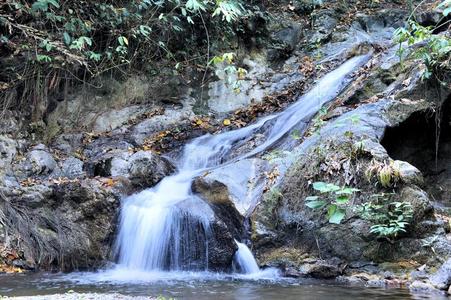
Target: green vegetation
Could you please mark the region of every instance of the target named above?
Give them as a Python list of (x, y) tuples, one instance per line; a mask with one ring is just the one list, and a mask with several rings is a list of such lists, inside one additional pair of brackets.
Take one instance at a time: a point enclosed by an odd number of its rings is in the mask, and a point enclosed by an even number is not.
[(264, 194), (263, 198), (264, 208), (263, 214), (270, 220), (274, 221), (274, 216), (281, 200), (283, 197), (283, 195), (279, 189), (279, 188), (275, 186), (271, 188)]
[(244, 79), (244, 78), (247, 73), (245, 69), (235, 66), (234, 61), (236, 55), (233, 53), (225, 53), (220, 56), (214, 56), (210, 62), (210, 64), (217, 67), (216, 72), (215, 72), (218, 77), (225, 80), (226, 85), (230, 86), (236, 93), (240, 93), (240, 80)]
[[(402, 232), (406, 232), (406, 228), (413, 217), (413, 210), (411, 204), (406, 202), (401, 202), (392, 200), (394, 194), (389, 194), (383, 193), (370, 196), (371, 200), (361, 205), (354, 207), (355, 212), (362, 218), (371, 222), (370, 233), (373, 233), (380, 237), (395, 238)], [(348, 187), (341, 187), (334, 184), (322, 182), (316, 182), (312, 185), (315, 190), (319, 192), (321, 196), (309, 196), (305, 198), (305, 205), (310, 208), (316, 210), (326, 209), (329, 223), (340, 224), (346, 215), (346, 208), (354, 193), (360, 190)]]
[[(413, 18), (415, 10), (414, 8), (407, 23), (407, 27), (402, 27), (397, 29), (394, 34), (395, 40), (398, 42), (399, 46), (397, 53), (400, 61), (401, 68), (404, 69), (404, 60), (410, 57), (420, 59), (426, 67), (426, 69), (423, 74), (423, 79), (429, 79), (434, 75), (435, 79), (441, 80), (439, 74), (441, 69), (450, 69), (451, 45), (451, 39), (449, 36), (441, 34), (433, 34), (440, 27), (446, 28), (446, 24), (438, 23), (435, 27), (429, 26), (425, 27), (416, 22)], [(438, 5), (438, 8), (443, 9), (443, 21), (451, 12), (451, 1), (445, 0)], [(407, 50), (406, 45), (411, 46), (417, 43), (419, 46), (415, 48), (411, 47)]]
[(368, 167), (365, 172), (365, 176), (370, 183), (373, 181), (373, 177), (377, 179), (376, 183), (385, 188), (394, 187), (400, 181), (400, 177), (399, 170), (394, 166), (393, 161), (387, 162), (381, 162), (373, 160)]
[(358, 189), (347, 187), (341, 187), (334, 184), (322, 182), (314, 182), (313, 185), (313, 189), (319, 192), (322, 196), (310, 196), (306, 197), (305, 202), (306, 206), (312, 209), (320, 209), (327, 208), (327, 216), (330, 223), (340, 224), (346, 214), (345, 208), (354, 193), (359, 191)]
[(246, 13), (244, 6), (237, 0), (161, 0), (157, 1), (145, 0), (100, 1), (22, 0), (10, 1), (0, 4), (0, 47), (3, 57), (11, 56), (1, 78), (0, 91), (10, 93), (2, 93), (0, 104), (5, 105), (21, 104), (11, 102), (11, 95), (27, 104), (32, 100), (35, 106), (44, 105), (50, 93), (56, 94), (64, 92), (64, 87), (70, 82), (87, 82), (87, 79), (110, 73), (125, 77), (133, 70), (152, 72), (152, 61), (163, 60), (177, 67), (200, 64), (207, 68), (211, 59), (210, 53), (219, 52), (228, 45), (227, 43), (236, 33), (235, 25)]
[(412, 219), (413, 215), (413, 210), (410, 203), (404, 202), (393, 201), (392, 198), (395, 194), (389, 194), (384, 193), (380, 194), (372, 195), (372, 200), (363, 204), (357, 208), (357, 211), (361, 217), (368, 220), (373, 224), (370, 229), (370, 232), (376, 234), (381, 237), (396, 238), (400, 233), (405, 232), (407, 227)]

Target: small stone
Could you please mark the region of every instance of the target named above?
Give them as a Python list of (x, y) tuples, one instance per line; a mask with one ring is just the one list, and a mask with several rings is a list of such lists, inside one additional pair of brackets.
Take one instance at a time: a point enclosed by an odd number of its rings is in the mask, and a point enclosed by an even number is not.
[(53, 157), (47, 150), (44, 145), (37, 145), (28, 155), (28, 159), (31, 164), (32, 172), (39, 175), (44, 175), (52, 173), (53, 171), (57, 167), (57, 163)]

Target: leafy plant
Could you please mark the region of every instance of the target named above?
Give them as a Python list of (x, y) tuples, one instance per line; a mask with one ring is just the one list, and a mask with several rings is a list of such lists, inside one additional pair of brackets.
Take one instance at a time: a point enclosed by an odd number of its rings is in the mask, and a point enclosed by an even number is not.
[[(409, 56), (416, 58), (421, 59), (426, 67), (423, 77), (424, 79), (428, 79), (435, 73), (437, 73), (437, 69), (445, 67), (445, 68), (449, 67), (449, 63), (451, 51), (451, 38), (447, 35), (438, 35), (433, 33), (436, 28), (423, 26), (419, 24), (411, 18), (415, 9), (413, 9), (411, 16), (408, 21), (407, 26), (398, 28), (394, 33), (394, 40), (399, 44), (397, 52), (400, 62), (401, 69), (404, 69), (404, 62)], [(449, 0), (445, 0), (437, 6), (443, 9), (443, 18), (447, 17), (451, 11), (451, 3)], [(422, 42), (421, 46), (411, 49), (411, 54), (407, 54), (408, 50), (405, 46), (410, 46)], [(437, 26), (445, 26), (439, 22)]]
[(235, 66), (234, 61), (236, 54), (229, 52), (223, 54), (220, 56), (214, 56), (211, 60), (209, 64), (215, 66), (216, 66), (216, 75), (221, 79), (225, 80), (226, 85), (231, 87), (236, 93), (240, 93), (240, 81), (244, 79), (247, 73), (245, 69)]
[(315, 117), (312, 119), (311, 124), (309, 131), (309, 135), (316, 134), (318, 134), (320, 130), (326, 123), (323, 119), (327, 114), (327, 107), (323, 106), (324, 107), (321, 107)]
[[(171, 64), (180, 67), (181, 63), (198, 66), (201, 62), (206, 69), (210, 68), (211, 53), (220, 53), (223, 48), (227, 47), (227, 38), (234, 38), (237, 32), (236, 23), (248, 13), (240, 0), (139, 0), (105, 1), (15, 0), (1, 4), (0, 29), (1, 33), (0, 38), (5, 56), (12, 55), (23, 58), (20, 67), (8, 69), (3, 75), (9, 94), (0, 92), (0, 104), (14, 103), (30, 107), (29, 102), (31, 98), (35, 104), (40, 100), (45, 105), (50, 102), (43, 98), (52, 97), (52, 92), (59, 94), (63, 88), (62, 84), (70, 84), (70, 80), (81, 82), (106, 73), (128, 74), (134, 70), (147, 70), (145, 66), (162, 59), (167, 66)], [(231, 64), (224, 69), (228, 76), (245, 77), (246, 71)], [(38, 75), (42, 78), (54, 78), (43, 84), (36, 84)], [(11, 95), (18, 98), (17, 101), (8, 101)]]
[(377, 178), (378, 182), (382, 187), (387, 188), (394, 186), (400, 180), (400, 176), (399, 171), (394, 165), (393, 161), (387, 162), (381, 162), (373, 160), (365, 171), (365, 175), (368, 181), (371, 182), (373, 178)]
[(336, 224), (340, 224), (346, 214), (345, 206), (347, 205), (351, 198), (354, 193), (360, 191), (354, 188), (343, 186), (345, 187), (341, 187), (334, 184), (322, 182), (314, 182), (313, 185), (313, 189), (317, 191), (322, 195), (318, 196), (310, 196), (306, 197), (305, 201), (305, 205), (310, 208), (317, 210), (325, 208), (327, 209), (327, 216), (330, 223)]
[(407, 202), (391, 201), (391, 197), (395, 194), (389, 194), (384, 193), (371, 196), (374, 199), (357, 207), (357, 211), (361, 217), (372, 222), (373, 224), (370, 228), (370, 232), (382, 237), (395, 238), (401, 233), (406, 231), (406, 229), (413, 217), (413, 209), (411, 204)]

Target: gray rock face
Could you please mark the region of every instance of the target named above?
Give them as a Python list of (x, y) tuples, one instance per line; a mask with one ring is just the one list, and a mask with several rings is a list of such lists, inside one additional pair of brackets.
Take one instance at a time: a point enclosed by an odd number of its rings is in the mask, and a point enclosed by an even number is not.
[(436, 288), (443, 290), (449, 290), (447, 289), (451, 287), (451, 258), (449, 258), (439, 269), (436, 273), (431, 276), (430, 281)]
[(274, 33), (274, 39), (288, 46), (289, 49), (291, 50), (295, 49), (299, 42), (301, 37), (301, 26), (298, 24), (293, 24), (291, 25), (278, 31), (279, 32)]
[(82, 177), (86, 174), (83, 170), (83, 163), (81, 160), (74, 157), (69, 157), (69, 158), (65, 160), (62, 164), (61, 168), (61, 172), (62, 176), (71, 179)]
[(217, 219), (226, 225), (230, 233), (234, 238), (241, 239), (243, 234), (242, 228), (244, 219), (236, 209), (234, 203), (230, 199), (229, 193), (226, 185), (218, 181), (207, 182), (199, 177), (194, 182), (192, 186), (194, 192), (199, 194), (202, 199), (206, 200), (215, 213)]
[(47, 185), (37, 185), (29, 187), (19, 187), (15, 189), (0, 187), (1, 197), (5, 197), (8, 201), (0, 201), (1, 221), (6, 225), (7, 239), (0, 237), (0, 243), (6, 246), (17, 245), (19, 253), (24, 253), (18, 258), (14, 258), (6, 263), (33, 269), (56, 269), (66, 271), (96, 267), (102, 265), (107, 259), (111, 258), (110, 253), (119, 201), (119, 197), (103, 186), (96, 180), (85, 180), (75, 182)]
[(5, 173), (10, 169), (13, 158), (16, 156), (17, 152), (16, 146), (16, 142), (10, 138), (3, 136), (0, 135), (0, 176), (5, 174), (1, 173)]
[(141, 113), (145, 112), (146, 108), (139, 106), (130, 106), (122, 109), (116, 110), (112, 110), (102, 114), (98, 117), (97, 117), (93, 126), (93, 130), (96, 132), (103, 132), (110, 131), (116, 129), (127, 122), (128, 120), (132, 119), (137, 116)]
[(340, 275), (341, 275), (342, 271), (339, 265), (339, 260), (330, 260), (328, 261), (321, 260), (311, 263), (306, 263), (301, 266), (300, 271), (304, 276), (310, 276), (314, 278), (323, 279), (335, 278)]
[(242, 160), (237, 162), (223, 167), (214, 169), (202, 178), (206, 184), (210, 184), (215, 185), (219, 182), (226, 186), (228, 190), (226, 195), (230, 198), (237, 210), (244, 216), (249, 216), (254, 209), (262, 194), (266, 181), (263, 175), (268, 167), (266, 161), (257, 158)]

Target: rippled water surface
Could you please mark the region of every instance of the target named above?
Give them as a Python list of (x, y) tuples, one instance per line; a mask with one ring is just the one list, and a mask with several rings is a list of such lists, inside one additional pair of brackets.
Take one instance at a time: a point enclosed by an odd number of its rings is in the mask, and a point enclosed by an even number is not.
[(320, 299), (330, 300), (359, 299), (447, 299), (435, 295), (425, 296), (411, 295), (407, 290), (399, 289), (364, 288), (339, 285), (333, 282), (325, 282), (306, 280), (283, 279), (276, 276), (272, 270), (262, 272), (256, 275), (233, 275), (210, 273), (173, 272), (169, 273), (159, 272), (136, 272), (118, 269), (108, 271), (93, 273), (52, 274), (34, 274), (0, 275), (0, 296), (26, 296), (64, 293), (68, 291), (98, 293), (119, 293), (127, 295), (152, 296), (161, 295), (178, 299), (226, 299), (281, 299), (286, 300), (303, 299), (307, 300)]

